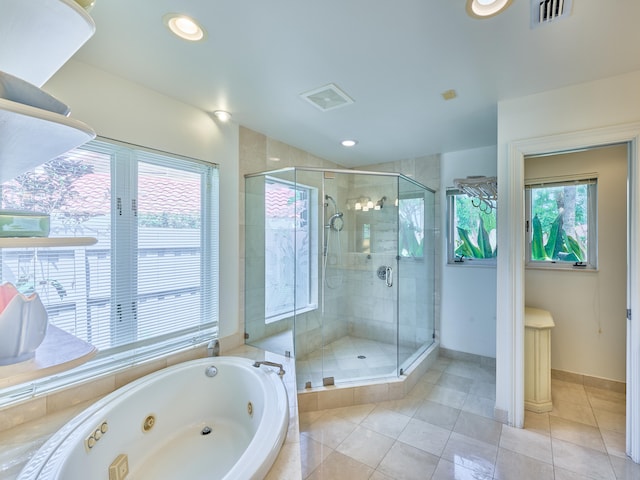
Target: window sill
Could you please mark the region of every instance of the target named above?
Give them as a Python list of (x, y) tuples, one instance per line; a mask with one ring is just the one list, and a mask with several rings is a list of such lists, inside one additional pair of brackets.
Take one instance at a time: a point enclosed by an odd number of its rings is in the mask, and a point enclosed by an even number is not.
[(552, 272), (579, 272), (598, 273), (599, 269), (598, 268), (582, 267), (576, 268), (570, 265), (566, 266), (549, 265), (547, 266), (541, 265), (537, 265), (525, 264), (525, 270), (547, 271)]
[(48, 325), (46, 337), (37, 350), (34, 358), (15, 364), (0, 366), (0, 389), (52, 375), (78, 366), (86, 362), (96, 355), (97, 349), (92, 345), (52, 325)]
[(465, 262), (448, 262), (446, 265), (449, 267), (459, 268), (460, 267), (483, 268), (488, 268), (495, 269), (497, 265), (496, 261), (469, 260), (468, 260), (463, 261)]
[(265, 324), (275, 323), (279, 321), (289, 319), (295, 316), (310, 312), (315, 310), (319, 307), (315, 304), (310, 305), (310, 306), (298, 309), (294, 312), (285, 312), (287, 313), (265, 318)]

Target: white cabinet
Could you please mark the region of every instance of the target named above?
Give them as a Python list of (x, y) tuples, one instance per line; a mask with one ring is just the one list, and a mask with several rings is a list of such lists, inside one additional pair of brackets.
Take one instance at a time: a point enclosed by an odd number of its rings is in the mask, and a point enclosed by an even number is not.
[[(0, 0), (0, 54), (0, 71), (10, 74), (40, 88), (94, 33), (95, 25), (88, 13), (73, 0)], [(61, 114), (0, 98), (0, 181), (4, 181), (60, 155), (94, 138), (96, 133), (85, 124)]]

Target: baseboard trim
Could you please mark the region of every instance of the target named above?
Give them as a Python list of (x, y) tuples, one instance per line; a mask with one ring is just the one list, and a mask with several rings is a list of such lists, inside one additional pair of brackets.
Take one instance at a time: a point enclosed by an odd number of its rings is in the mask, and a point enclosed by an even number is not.
[(618, 381), (600, 378), (598, 377), (581, 374), (554, 369), (551, 369), (551, 378), (568, 382), (580, 384), (586, 386), (608, 390), (620, 393), (626, 393), (626, 383)]
[(475, 354), (448, 349), (441, 346), (440, 349), (440, 355), (443, 357), (456, 360), (466, 361), (474, 363), (478, 363), (482, 365), (495, 368), (496, 366), (496, 359), (492, 357), (488, 357)]

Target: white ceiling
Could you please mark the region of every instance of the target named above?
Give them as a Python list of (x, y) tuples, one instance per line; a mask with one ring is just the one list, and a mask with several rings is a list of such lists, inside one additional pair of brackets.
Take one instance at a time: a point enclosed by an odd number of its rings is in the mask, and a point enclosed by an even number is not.
[[(497, 101), (640, 69), (640, 0), (574, 0), (570, 17), (531, 30), (530, 25), (530, 0), (517, 0), (502, 14), (486, 20), (471, 19), (466, 13), (463, 0), (170, 0), (98, 0), (91, 13), (98, 27), (95, 35), (73, 58), (137, 82), (209, 112), (220, 108), (232, 112), (234, 122), (348, 167), (496, 144)], [(323, 113), (300, 97), (301, 93), (333, 82), (356, 101), (351, 105)], [(161, 18), (168, 12), (184, 13), (198, 20), (208, 32), (205, 42), (189, 43), (170, 35)], [(444, 102), (441, 93), (452, 88), (459, 93), (456, 99)], [(345, 138), (358, 139), (358, 145), (348, 150), (338, 143)]]

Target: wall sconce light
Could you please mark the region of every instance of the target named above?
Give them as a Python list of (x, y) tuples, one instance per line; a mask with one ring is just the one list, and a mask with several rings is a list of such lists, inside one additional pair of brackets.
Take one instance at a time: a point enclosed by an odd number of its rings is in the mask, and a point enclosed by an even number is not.
[[(388, 200), (389, 199), (385, 196), (382, 197), (374, 203), (370, 197), (366, 196), (360, 196), (362, 197), (347, 199), (346, 203), (348, 211), (352, 208), (357, 211), (361, 211), (366, 212), (370, 210), (374, 210), (377, 211), (382, 209)], [(397, 198), (396, 200), (396, 207), (397, 205)]]
[(388, 197), (384, 196), (379, 200), (378, 200), (374, 208), (375, 210), (379, 210), (383, 208), (384, 204), (384, 202), (388, 199), (386, 198)]

